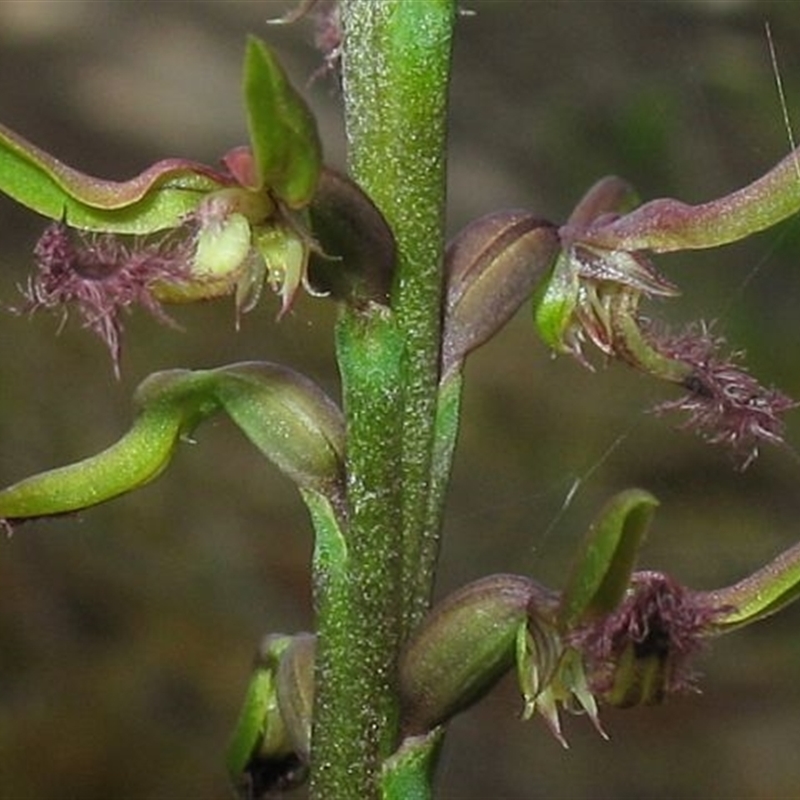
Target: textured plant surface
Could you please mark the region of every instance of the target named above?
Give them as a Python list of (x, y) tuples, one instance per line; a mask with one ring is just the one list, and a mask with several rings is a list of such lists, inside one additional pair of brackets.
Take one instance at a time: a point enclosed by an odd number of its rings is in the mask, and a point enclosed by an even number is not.
[[(48, 642), (53, 663), (75, 643), (84, 678), (135, 722), (144, 708), (176, 722), (204, 719), (216, 679), (245, 693), (238, 721), (227, 697), (220, 717), (234, 730), (208, 747), (243, 798), (297, 791), (318, 798), (426, 798), (448, 790), (448, 758), (459, 748), (459, 720), (507, 674), (515, 688), (517, 716), (540, 719), (554, 739), (520, 723), (506, 746), (497, 721), (478, 724), (483, 749), (467, 770), (497, 793), (510, 780), (504, 754), (521, 747), (548, 753), (561, 773), (545, 781), (528, 766), (521, 785), (578, 793), (579, 776), (590, 762), (586, 729), (613, 754), (628, 719), (648, 729), (649, 764), (621, 790), (659, 781), (665, 728), (684, 729), (697, 703), (709, 718), (725, 715), (696, 695), (726, 663), (708, 657), (721, 636), (789, 607), (800, 591), (800, 548), (788, 504), (766, 525), (749, 487), (770, 480), (790, 499), (795, 465), (789, 323), (781, 323), (778, 294), (753, 327), (737, 324), (718, 298), (678, 323), (673, 309), (707, 273), (699, 251), (746, 252), (738, 242), (770, 229), (768, 256), (789, 240), (800, 207), (800, 151), (778, 150), (748, 173), (720, 182), (699, 201), (679, 181), (650, 175), (639, 190), (594, 168), (564, 194), (564, 212), (477, 202), (447, 237), (448, 120), (458, 120), (459, 50), (452, 42), (515, 4), (487, 6), (476, 20), (461, 17), (451, 0), (302, 2), (279, 21), (312, 31), (319, 49), (313, 80), (325, 81), (345, 121), (346, 157), (330, 162), (308, 88), (282, 64), (272, 47), (289, 28), (259, 29), (243, 52), (243, 132), (200, 160), (159, 156), (113, 181), (67, 165), (57, 137), (47, 143), (54, 156), (9, 128), (0, 128), (0, 191), (45, 219), (27, 258), (29, 278), (15, 276), (13, 337), (3, 339), (13, 354), (27, 318), (53, 311), (64, 336), (47, 353), (76, 337), (75, 327), (99, 336), (111, 358), (110, 371), (96, 350), (88, 363), (108, 380), (74, 384), (92, 395), (84, 410), (28, 391), (0, 508), (8, 538), (9, 717), (20, 731), (2, 741), (20, 777), (27, 743), (37, 741), (34, 707), (22, 692), (27, 637)], [(445, 527), (443, 515), (460, 423), (465, 444), (487, 433), (492, 441), (468, 471), (478, 479), (482, 547), (455, 579), (439, 564), (442, 531), (458, 547), (463, 514)], [(553, 384), (551, 424), (541, 424), (541, 401), (522, 408), (511, 395), (495, 397), (490, 423), (471, 427), (468, 390), (473, 363), (495, 369), (498, 394), (508, 372)], [(523, 538), (505, 538), (496, 511), (507, 458), (535, 451)], [(198, 489), (164, 488), (227, 419), (264, 459), (230, 456), (237, 443), (203, 466)], [(192, 630), (210, 627), (242, 582), (218, 564), (234, 559), (261, 594), (243, 596), (251, 628), (198, 646)], [(103, 574), (104, 549), (117, 536), (109, 511), (118, 502), (136, 522), (111, 579), (124, 589), (112, 608), (91, 590)], [(755, 639), (727, 671), (745, 682), (725, 702), (767, 696), (771, 661)], [(95, 736), (91, 751), (82, 732), (48, 738), (53, 774), (81, 774), (82, 752), (107, 763)], [(615, 135), (651, 142), (653, 161), (672, 172), (663, 143), (647, 127), (653, 105), (670, 103), (666, 83)], [(62, 459), (65, 466), (38, 472), (36, 437), (80, 424), (88, 432)], [(82, 796), (159, 791), (120, 771), (89, 767)], [(199, 760), (178, 734), (160, 742), (141, 734), (165, 764), (197, 771)], [(58, 730), (59, 711), (87, 690), (42, 691), (41, 725)], [(210, 330), (198, 350), (176, 360), (169, 348), (177, 330)], [(292, 519), (312, 537), (275, 529), (283, 503), (301, 499), (307, 519)], [(164, 539), (187, 542), (161, 572), (141, 553)], [(186, 661), (208, 664), (209, 683), (194, 700), (183, 690)], [(106, 399), (113, 391), (134, 395), (126, 434), (122, 411), (107, 425)], [(310, 598), (313, 615), (272, 621), (270, 609)], [(647, 440), (653, 430), (697, 444), (680, 456)], [(722, 276), (717, 285), (730, 296), (768, 280)], [(752, 795), (779, 794), (791, 777), (757, 777)], [(684, 517), (668, 510), (680, 484), (699, 504)], [(498, 448), (492, 428), (507, 415), (516, 428), (513, 443)], [(503, 339), (525, 338), (524, 359), (511, 368)], [(155, 642), (113, 659), (106, 642)], [(129, 609), (154, 604), (155, 618), (140, 628)], [(666, 253), (681, 253), (690, 269), (667, 271)], [(137, 340), (151, 338), (159, 347), (149, 358), (136, 355)], [(559, 437), (579, 449), (573, 461), (560, 461)], [(247, 684), (247, 643), (261, 638)], [(229, 296), (227, 312), (214, 316), (206, 302)], [(624, 469), (611, 469), (621, 450), (636, 453)], [(231, 497), (209, 516), (206, 496)], [(303, 345), (306, 318), (322, 333)], [(233, 498), (243, 488), (258, 499), (245, 507)], [(81, 530), (76, 551), (59, 529)], [(207, 559), (208, 570), (186, 568), (187, 558)], [(551, 549), (555, 568), (530, 556)], [(275, 333), (289, 329), (288, 358)], [(730, 568), (696, 568), (712, 557)], [(746, 774), (769, 773), (761, 759)], [(595, 473), (612, 472), (595, 492)]]

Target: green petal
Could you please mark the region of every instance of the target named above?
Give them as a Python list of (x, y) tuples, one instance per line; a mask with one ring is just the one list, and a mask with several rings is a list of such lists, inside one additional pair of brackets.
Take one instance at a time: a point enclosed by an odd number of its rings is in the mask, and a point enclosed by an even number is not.
[(131, 180), (123, 182), (102, 180), (82, 173), (64, 164), (7, 128), (0, 126), (0, 191), (34, 211), (55, 220), (63, 220), (73, 227), (89, 230), (119, 233), (144, 234), (176, 226), (208, 192), (224, 185), (223, 177), (210, 168), (184, 159), (171, 159), (158, 162)]
[(629, 585), (637, 554), (646, 532), (658, 501), (648, 492), (638, 489), (630, 489), (615, 496), (606, 505), (590, 529), (579, 550), (561, 600), (559, 612), (559, 623), (562, 630), (569, 630), (589, 615), (609, 613), (618, 605)]
[(578, 272), (573, 264), (569, 250), (564, 250), (558, 256), (549, 274), (535, 292), (533, 298), (533, 308), (535, 325), (540, 336), (546, 344), (556, 352), (564, 353), (572, 351), (572, 344), (569, 340), (569, 333), (573, 326), (575, 309), (578, 303), (580, 287)]
[(304, 101), (291, 85), (277, 60), (264, 43), (254, 37), (249, 37), (247, 46), (244, 70), (244, 90), (251, 144), (259, 185), (247, 188), (255, 189), (266, 188), (293, 209), (306, 205), (314, 194), (321, 169), (321, 148), (314, 118)]

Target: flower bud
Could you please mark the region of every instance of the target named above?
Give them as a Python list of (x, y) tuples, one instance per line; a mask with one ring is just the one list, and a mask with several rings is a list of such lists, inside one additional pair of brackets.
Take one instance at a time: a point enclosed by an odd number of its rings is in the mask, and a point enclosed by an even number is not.
[(312, 718), (314, 693), (314, 673), (316, 636), (305, 633), (295, 635), (287, 649), (282, 654), (277, 672), (276, 687), (278, 704), (288, 737), (292, 743), (294, 752), (307, 763), (310, 755)]
[(448, 281), (443, 348), (443, 375), (462, 362), (466, 355), (492, 337), (510, 318), (530, 295), (544, 270), (549, 267), (558, 249), (558, 239), (555, 227), (525, 211), (504, 211), (482, 217), (469, 225), (449, 244), (445, 261)]
[(403, 707), (403, 726), (406, 733), (412, 735), (427, 732), (478, 700), (513, 665), (518, 629), (526, 624), (529, 606), (532, 602), (542, 609), (555, 609), (556, 596), (532, 580), (521, 576), (498, 574), (477, 581), (455, 592), (434, 608), (406, 646), (400, 661), (400, 684)]
[(276, 687), (276, 674), (284, 654), (293, 642), (293, 637), (272, 633), (265, 638), (259, 650), (255, 668), (226, 757), (228, 771), (238, 795), (243, 798), (259, 798), (270, 796), (270, 792), (287, 790), (301, 784), (307, 775), (306, 762), (295, 752), (280, 710)]

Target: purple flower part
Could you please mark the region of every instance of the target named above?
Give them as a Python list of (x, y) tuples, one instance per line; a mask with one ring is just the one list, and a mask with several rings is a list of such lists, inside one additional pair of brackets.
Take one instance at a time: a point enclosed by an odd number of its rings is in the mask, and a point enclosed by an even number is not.
[(314, 7), (314, 20), (315, 24), (314, 43), (318, 50), (323, 54), (324, 64), (321, 70), (323, 74), (330, 72), (339, 73), (341, 62), (343, 37), (339, 3), (329, 1), (318, 3)]
[(696, 677), (689, 665), (690, 659), (702, 650), (710, 627), (720, 612), (699, 594), (688, 590), (666, 574), (652, 571), (633, 573), (630, 587), (625, 597), (615, 610), (580, 627), (569, 635), (570, 644), (583, 653), (593, 692), (604, 693), (613, 687), (616, 667), (625, 652), (632, 647), (635, 660), (656, 659), (665, 665), (663, 691), (667, 693), (692, 689)]
[(659, 414), (675, 410), (688, 413), (688, 418), (682, 427), (693, 428), (708, 442), (730, 446), (740, 462), (740, 470), (745, 468), (757, 457), (762, 440), (778, 445), (784, 442), (784, 423), (780, 415), (798, 405), (789, 397), (775, 388), (766, 388), (736, 363), (744, 356), (738, 351), (724, 357), (718, 355), (725, 339), (712, 335), (707, 325), (691, 326), (679, 335), (663, 334), (652, 336), (652, 345), (665, 356), (685, 362), (692, 367), (692, 372), (682, 383), (689, 393), (676, 400), (662, 403), (654, 411)]
[(65, 225), (57, 222), (49, 224), (34, 248), (36, 271), (23, 292), (27, 300), (25, 311), (32, 313), (41, 309), (61, 310), (65, 320), (70, 306), (76, 308), (84, 323), (105, 342), (111, 354), (115, 372), (118, 376), (123, 326), (120, 317), (120, 310), (139, 304), (162, 323), (175, 325), (152, 293), (152, 286), (159, 281), (175, 282), (187, 277), (191, 243), (164, 238), (160, 242), (129, 247), (111, 234), (74, 237)]
[(309, 85), (331, 73), (339, 77), (341, 68), (343, 34), (339, 4), (338, 0), (298, 0), (296, 6), (281, 17), (268, 21), (274, 24), (292, 24), (310, 15), (314, 25), (314, 45), (323, 55), (323, 64), (313, 72), (309, 80)]

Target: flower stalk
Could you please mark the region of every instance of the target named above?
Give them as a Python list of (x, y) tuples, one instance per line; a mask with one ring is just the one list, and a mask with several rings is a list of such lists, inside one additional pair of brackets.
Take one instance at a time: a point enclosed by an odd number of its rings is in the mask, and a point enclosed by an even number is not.
[(432, 562), (420, 567), (423, 552), (437, 551), (425, 537), (438, 537), (439, 520), (428, 519), (430, 482), (439, 376), (443, 275), (446, 98), (455, 7), (451, 0), (422, 0), (418, 2), (350, 0), (341, 7), (344, 36), (343, 81), (350, 174), (376, 204), (394, 234), (396, 257), (388, 307), (376, 302), (344, 309), (337, 327), (337, 348), (348, 427), (347, 467), (348, 517), (336, 565), (330, 565), (322, 555), (316, 559), (315, 598), (318, 616), (317, 676), (323, 676), (316, 699), (312, 755), (312, 797), (330, 800), (377, 798), (381, 765), (398, 745), (400, 712), (395, 688), (398, 651), (413, 621), (421, 616), (429, 601), (433, 576)]

